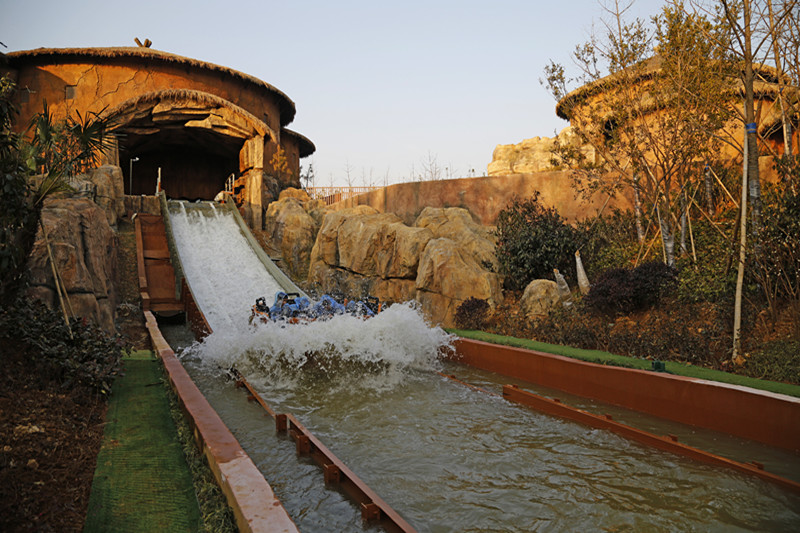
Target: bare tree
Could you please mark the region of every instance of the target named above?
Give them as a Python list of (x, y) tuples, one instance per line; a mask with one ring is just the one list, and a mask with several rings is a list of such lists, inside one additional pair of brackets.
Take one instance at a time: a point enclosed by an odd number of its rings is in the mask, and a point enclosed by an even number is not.
[[(593, 147), (596, 158), (591, 161), (579, 146), (556, 142), (554, 158), (556, 164), (576, 168), (574, 174), (587, 193), (599, 190), (610, 193), (629, 186), (643, 203), (649, 205), (657, 218), (655, 226), (660, 229), (665, 261), (674, 264), (675, 228), (681, 215), (681, 202), (677, 201), (700, 178), (702, 163), (715, 152), (718, 141), (707, 132), (719, 130), (725, 122), (722, 103), (711, 100), (725, 98), (724, 76), (708, 76), (710, 70), (720, 68), (720, 48), (703, 38), (700, 28), (711, 32), (711, 23), (704, 17), (666, 6), (651, 28), (643, 20), (625, 21), (625, 15), (631, 4), (622, 5), (616, 0), (606, 11), (610, 19), (604, 22), (604, 32), (577, 47), (572, 57), (581, 71), (576, 78), (568, 78), (562, 65), (551, 63), (545, 70), (546, 84), (558, 101), (558, 112), (569, 119), (574, 132), (582, 143)], [(584, 85), (570, 93), (566, 87), (574, 81)]]
[(439, 164), (437, 156), (428, 151), (426, 157), (421, 160), (422, 171), (421, 178), (423, 180), (431, 181), (440, 180), (442, 177), (442, 169)]

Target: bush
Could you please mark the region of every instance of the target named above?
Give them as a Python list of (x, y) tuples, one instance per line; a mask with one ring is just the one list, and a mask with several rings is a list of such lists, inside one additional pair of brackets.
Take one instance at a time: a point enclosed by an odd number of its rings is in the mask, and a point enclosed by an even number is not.
[(603, 272), (612, 268), (623, 268), (631, 263), (632, 259), (636, 257), (639, 246), (637, 239), (634, 216), (632, 212), (623, 212), (615, 209), (611, 214), (585, 220), (577, 224), (582, 258), (589, 280), (593, 279)]
[(486, 300), (470, 297), (459, 305), (456, 311), (455, 320), (456, 326), (461, 329), (477, 330), (483, 328), (486, 322), (489, 309), (489, 305)]
[(675, 269), (661, 262), (647, 262), (633, 269), (627, 269), (617, 268), (608, 270), (600, 275), (585, 298), (586, 306), (606, 314), (626, 314), (650, 308), (656, 305), (660, 299), (675, 288), (677, 281), (677, 273)]
[(565, 276), (575, 279), (568, 274), (573, 272), (574, 253), (578, 248), (577, 231), (563, 220), (555, 209), (546, 207), (539, 203), (538, 192), (530, 198), (524, 199), (515, 198), (512, 203), (498, 214), (497, 223), (497, 234), (498, 240), (496, 250), (501, 272), (505, 277), (506, 286), (513, 290), (522, 290), (533, 279), (550, 278), (554, 268), (558, 268)]
[(751, 252), (755, 265), (752, 273), (764, 296), (774, 322), (779, 318), (781, 308), (785, 307), (790, 310), (790, 317), (793, 323), (795, 337), (800, 340), (800, 156), (789, 158), (779, 160), (784, 167), (781, 171), (784, 180), (774, 188), (767, 189), (762, 219), (763, 226), (755, 249)]
[(768, 343), (760, 350), (748, 357), (744, 370), (746, 374), (756, 378), (800, 384), (800, 342), (788, 340), (779, 340)]
[(0, 342), (4, 347), (2, 358), (22, 357), (40, 373), (38, 377), (54, 379), (65, 388), (84, 386), (105, 394), (109, 392), (111, 385), (121, 368), (121, 358), (129, 350), (119, 336), (109, 337), (98, 327), (81, 319), (71, 322), (71, 334), (59, 312), (47, 308), (41, 301), (21, 298), (9, 305), (0, 306)]

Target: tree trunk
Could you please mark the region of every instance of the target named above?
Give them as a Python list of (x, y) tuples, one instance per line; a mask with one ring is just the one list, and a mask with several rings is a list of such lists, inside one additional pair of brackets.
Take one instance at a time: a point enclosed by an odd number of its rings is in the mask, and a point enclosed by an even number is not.
[(739, 254), (736, 289), (734, 305), (734, 316), (732, 362), (739, 363), (742, 359), (740, 354), (741, 350), (741, 341), (740, 337), (741, 329), (741, 312), (743, 283), (746, 255), (746, 236), (748, 189), (748, 178), (749, 166), (747, 133), (745, 133), (743, 168), (742, 189), (740, 211), (740, 231)]
[(641, 244), (645, 239), (642, 221), (642, 214), (639, 178), (637, 174), (633, 174), (634, 203), (635, 221), (638, 242)]
[(749, 190), (749, 198), (751, 205), (751, 230), (754, 237), (758, 235), (761, 223), (761, 193), (759, 169), (758, 163), (759, 157), (759, 151), (757, 141), (757, 127), (755, 121), (754, 92), (754, 71), (753, 64), (754, 60), (752, 48), (752, 21), (751, 0), (745, 0), (743, 4), (744, 56), (744, 74), (743, 79), (745, 94), (745, 163), (747, 167), (747, 171)]
[(704, 178), (705, 182), (705, 187), (707, 210), (710, 217), (713, 217), (715, 214), (715, 207), (713, 197), (713, 186), (710, 167), (706, 163), (705, 170), (705, 174)]

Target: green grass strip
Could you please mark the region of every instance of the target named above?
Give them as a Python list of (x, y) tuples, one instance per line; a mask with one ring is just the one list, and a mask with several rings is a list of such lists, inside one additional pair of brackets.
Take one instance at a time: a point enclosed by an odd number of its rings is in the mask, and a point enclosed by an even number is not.
[(169, 405), (162, 380), (163, 372), (159, 361), (140, 352), (134, 357), (124, 359), (125, 373), (114, 382), (110, 398), (103, 443), (97, 461), (84, 532), (197, 532), (200, 524), (200, 513), (192, 481), (169, 409)]
[[(469, 330), (447, 329), (449, 333), (465, 338), (503, 345), (517, 347), (565, 356), (589, 362), (637, 369), (650, 370), (652, 366), (652, 361), (643, 359), (618, 355), (598, 350), (589, 350), (494, 334), (481, 331)], [(666, 361), (665, 366), (667, 373), (736, 385), (788, 395), (800, 398), (800, 386), (754, 378), (696, 366), (678, 362)]]

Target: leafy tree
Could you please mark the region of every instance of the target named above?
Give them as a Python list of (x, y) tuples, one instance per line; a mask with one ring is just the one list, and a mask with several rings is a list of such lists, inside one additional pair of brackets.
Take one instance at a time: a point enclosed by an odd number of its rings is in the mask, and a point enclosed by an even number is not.
[(107, 132), (112, 123), (95, 112), (83, 116), (78, 113), (61, 121), (55, 121), (45, 102), (42, 113), (35, 115), (24, 135), (15, 134), (12, 129), (15, 110), (10, 101), (16, 86), (5, 76), (0, 83), (0, 301), (13, 301), (24, 286), (28, 259), (33, 248), (44, 202), (52, 194), (71, 189), (69, 182), (71, 176), (95, 165), (97, 154), (109, 147), (110, 138)]
[(273, 155), (270, 160), (270, 164), (272, 167), (278, 178), (282, 178), (289, 173), (289, 166), (285, 151), (282, 146), (279, 145), (276, 151)]

